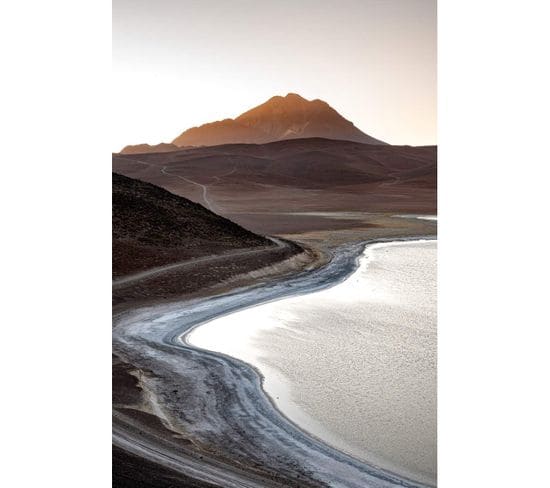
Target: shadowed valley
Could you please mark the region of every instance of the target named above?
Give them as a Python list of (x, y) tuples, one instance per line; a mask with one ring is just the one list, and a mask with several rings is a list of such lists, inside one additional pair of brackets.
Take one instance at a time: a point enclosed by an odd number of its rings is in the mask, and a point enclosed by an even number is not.
[(325, 229), (331, 213), (353, 212), (366, 213), (388, 212), (397, 213), (436, 213), (437, 150), (435, 146), (418, 147), (363, 144), (356, 142), (315, 138), (288, 140), (265, 144), (236, 144), (188, 149), (174, 152), (131, 155), (113, 154), (113, 169), (119, 173), (161, 186), (176, 194), (186, 197), (256, 232), (265, 233), (290, 233), (307, 230)]

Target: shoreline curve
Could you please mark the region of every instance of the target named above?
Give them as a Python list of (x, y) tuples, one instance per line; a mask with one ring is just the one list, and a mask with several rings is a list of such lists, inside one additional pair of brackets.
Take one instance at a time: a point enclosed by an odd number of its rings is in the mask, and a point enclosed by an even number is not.
[[(343, 281), (357, 269), (360, 257), (367, 246), (380, 243), (428, 240), (437, 239), (432, 235), (414, 237), (373, 239), (361, 243), (342, 246), (326, 265), (316, 270), (302, 272), (292, 277), (235, 290), (227, 294), (175, 304), (140, 309), (125, 314), (115, 328), (115, 344), (133, 364), (146, 366), (161, 378), (165, 378), (169, 387), (174, 387), (173, 373), (179, 374), (173, 360), (187, 351), (191, 360), (203, 365), (205, 370), (218, 370), (220, 388), (230, 392), (233, 387), (232, 398), (226, 398), (227, 405), (239, 414), (246, 413), (252, 417), (243, 418), (220, 415), (207, 400), (199, 406), (214, 415), (207, 418), (212, 425), (201, 425), (191, 433), (202, 443), (212, 442), (220, 446), (220, 437), (234, 445), (227, 437), (235, 427), (251, 424), (252, 434), (241, 433), (235, 442), (244, 441), (271, 452), (287, 451), (280, 461), (267, 457), (263, 462), (271, 463), (275, 472), (299, 472), (305, 474), (309, 480), (322, 486), (363, 487), (389, 487), (393, 486), (422, 487), (431, 486), (401, 476), (364, 462), (329, 445), (295, 424), (281, 412), (263, 388), (263, 376), (254, 366), (226, 355), (198, 348), (186, 342), (186, 336), (195, 328), (222, 315), (299, 294), (304, 294), (329, 288)], [(161, 400), (158, 413), (174, 431), (182, 424), (182, 412), (178, 410), (178, 403), (167, 400), (167, 390), (162, 381), (150, 381), (150, 393)], [(145, 344), (150, 350), (143, 356), (136, 347), (142, 348)], [(250, 453), (250, 449), (241, 448), (243, 454)], [(252, 483), (241, 486), (263, 486)], [(256, 451), (257, 458), (262, 459), (261, 453)], [(186, 421), (182, 426), (190, 427)], [(224, 420), (230, 425), (223, 425)]]

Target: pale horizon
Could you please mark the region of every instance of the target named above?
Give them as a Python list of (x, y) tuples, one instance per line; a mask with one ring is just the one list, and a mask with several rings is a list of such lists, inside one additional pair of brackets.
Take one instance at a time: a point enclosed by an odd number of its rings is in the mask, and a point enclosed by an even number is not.
[(236, 2), (159, 0), (153, 4), (145, 1), (113, 0), (113, 152), (129, 144), (170, 142), (184, 130), (210, 122), (235, 117), (275, 96), (296, 93), (309, 100), (321, 98), (363, 132), (391, 144), (436, 145), (436, 0), (349, 0), (337, 3), (303, 1), (298, 5), (284, 0), (275, 5), (263, 5), (245, 0)]

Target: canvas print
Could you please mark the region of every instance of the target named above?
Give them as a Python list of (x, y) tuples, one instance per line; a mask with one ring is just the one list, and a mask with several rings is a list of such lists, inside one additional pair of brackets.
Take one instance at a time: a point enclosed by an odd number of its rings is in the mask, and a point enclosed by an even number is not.
[(428, 0), (263, 1), (113, 0), (113, 42), (112, 267), (113, 327), (112, 331), (113, 487), (433, 487), (437, 485), (437, 167), (436, 114), (436, 1)]

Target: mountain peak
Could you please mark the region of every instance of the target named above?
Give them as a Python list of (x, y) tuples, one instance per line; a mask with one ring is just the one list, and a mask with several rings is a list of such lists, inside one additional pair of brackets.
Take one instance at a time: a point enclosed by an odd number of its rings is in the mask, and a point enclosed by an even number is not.
[(305, 98), (298, 94), (296, 93), (290, 92), (285, 95), (286, 96), (276, 95), (274, 96), (269, 99), (266, 103), (273, 101), (290, 100), (296, 100), (307, 101)]
[[(289, 107), (292, 106), (302, 106), (311, 103), (306, 99), (298, 94), (294, 93), (289, 93), (285, 96), (276, 95), (272, 97), (264, 103), (251, 110), (257, 109), (264, 106), (268, 107), (273, 106), (285, 106)], [(243, 115), (242, 113), (237, 119)]]
[(187, 130), (174, 140), (173, 144), (180, 146), (185, 145), (204, 146), (234, 143), (254, 143), (258, 144), (288, 139), (312, 138), (316, 137), (340, 140), (346, 140), (369, 144), (386, 144), (358, 130), (354, 124), (343, 117), (327, 103), (319, 99), (308, 100), (296, 93), (290, 92), (283, 96), (278, 95), (232, 119), (210, 123)]
[(296, 93), (290, 92), (283, 98), (288, 99), (293, 99), (307, 101), (306, 99), (298, 94)]

